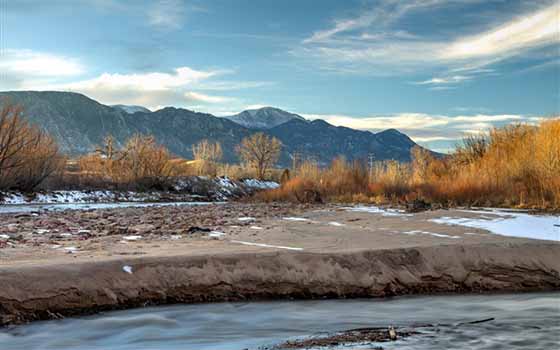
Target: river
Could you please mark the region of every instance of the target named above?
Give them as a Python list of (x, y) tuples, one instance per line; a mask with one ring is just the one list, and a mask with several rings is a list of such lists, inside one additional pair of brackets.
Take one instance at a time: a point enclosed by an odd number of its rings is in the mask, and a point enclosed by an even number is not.
[(174, 206), (191, 206), (224, 203), (222, 202), (119, 202), (105, 203), (99, 202), (101, 203), (59, 203), (37, 204), (16, 204), (0, 205), (0, 214), (5, 213), (26, 213), (44, 211), (82, 210), (107, 209), (139, 207), (151, 207)]
[[(219, 350), (261, 349), (292, 338), (357, 328), (392, 325), (405, 327), (428, 323), (438, 326), (419, 328), (420, 334), (389, 343), (375, 344), (387, 349), (407, 350), (413, 349), (551, 349), (560, 347), (560, 293), (436, 296), (402, 297), (387, 299), (253, 302), (163, 306), (112, 312), (92, 316), (34, 323), (0, 331), (0, 350), (61, 349), (129, 350), (146, 349), (170, 350), (174, 349)], [(488, 318), (495, 320), (476, 324), (458, 324)], [(371, 345), (363, 347), (356, 346), (351, 349), (372, 349)]]

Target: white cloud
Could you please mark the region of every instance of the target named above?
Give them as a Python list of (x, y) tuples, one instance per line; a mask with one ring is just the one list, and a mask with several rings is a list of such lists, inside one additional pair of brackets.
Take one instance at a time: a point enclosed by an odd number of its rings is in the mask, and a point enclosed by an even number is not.
[(442, 52), (441, 58), (453, 60), (457, 59), (461, 60), (480, 57), (497, 56), (513, 54), (518, 50), (560, 42), (560, 4), (558, 3), (532, 14), (525, 15), (490, 31), (470, 37), (460, 39), (454, 42)]
[(455, 84), (470, 80), (473, 78), (469, 76), (457, 75), (453, 75), (455, 76), (441, 77), (435, 77), (431, 79), (423, 81), (413, 82), (413, 84), (418, 85), (432, 85), (451, 84)]
[(519, 115), (495, 115), (481, 114), (450, 116), (446, 115), (434, 115), (422, 113), (401, 113), (389, 115), (364, 117), (359, 117), (339, 115), (300, 114), (308, 119), (322, 119), (336, 126), (343, 126), (363, 130), (369, 130), (375, 132), (381, 131), (390, 128), (394, 128), (407, 134), (414, 140), (418, 142), (449, 141), (458, 140), (466, 134), (483, 132), (488, 130), (495, 126), (521, 122), (530, 123), (534, 123), (542, 119), (538, 117)]
[(30, 50), (8, 49), (3, 52), (0, 62), (0, 70), (3, 76), (0, 85), (0, 89), (27, 89), (38, 83), (42, 84), (55, 82), (61, 79), (77, 76), (84, 72), (84, 67), (77, 60), (64, 56)]
[(201, 90), (224, 91), (233, 90), (250, 89), (270, 86), (275, 84), (274, 82), (266, 81), (231, 81), (219, 81), (205, 82), (198, 84), (197, 89)]
[[(458, 71), (480, 74), (487, 74), (488, 66), (506, 59), (522, 55), (536, 48), (553, 48), (560, 40), (560, 4), (556, 2), (535, 12), (522, 14), (519, 18), (496, 24), (494, 29), (473, 35), (458, 34), (447, 38), (437, 37), (427, 37), (413, 32), (402, 35), (404, 31), (393, 24), (401, 17), (413, 11), (426, 10), (462, 3), (476, 2), (478, 0), (450, 1), (401, 1), (383, 0), (380, 7), (353, 18), (335, 21), (335, 25), (329, 29), (315, 32), (312, 36), (304, 40), (301, 46), (291, 51), (293, 55), (311, 60), (315, 66), (336, 72), (381, 75), (391, 75), (437, 69), (447, 71), (446, 77), (428, 81), (423, 85), (446, 84), (453, 75), (448, 72)], [(558, 59), (556, 51), (551, 59)]]
[(29, 81), (23, 89), (46, 90), (55, 90), (70, 91), (82, 93), (105, 104), (126, 104), (141, 105), (151, 109), (156, 110), (163, 106), (171, 106), (193, 108), (193, 105), (206, 104), (235, 103), (236, 99), (231, 97), (216, 96), (197, 92), (203, 85), (205, 89), (212, 90), (212, 86), (205, 86), (205, 84), (216, 84), (219, 90), (232, 90), (243, 87), (245, 83), (249, 86), (251, 82), (234, 82), (230, 84), (226, 81), (211, 81), (216, 77), (233, 72), (229, 70), (198, 70), (188, 67), (180, 67), (168, 72), (131, 73), (127, 74), (119, 73), (105, 73), (93, 78), (62, 83), (45, 81)]
[(234, 99), (229, 97), (215, 96), (208, 95), (200, 93), (194, 92), (188, 92), (184, 94), (185, 98), (189, 101), (194, 101), (202, 103), (208, 103), (213, 104), (220, 103), (224, 103), (233, 101)]
[[(198, 70), (187, 66), (179, 67), (167, 72), (125, 73), (103, 73), (97, 76), (85, 79), (80, 77), (87, 73), (85, 67), (76, 59), (49, 53), (36, 52), (31, 50), (22, 50), (6, 49), (0, 61), (0, 70), (2, 74), (0, 81), (0, 90), (51, 90), (70, 91), (82, 93), (105, 104), (126, 104), (141, 105), (155, 110), (162, 106), (171, 106), (191, 108), (200, 105), (211, 105), (218, 111), (224, 109), (218, 104), (226, 104), (229, 110), (239, 108), (248, 103), (235, 98), (202, 93), (199, 91), (230, 91), (268, 86), (272, 82), (216, 80), (219, 76), (235, 73), (234, 71), (221, 69), (205, 70)], [(212, 112), (205, 107), (201, 109)]]
[(105, 104), (130, 104), (141, 105), (156, 110), (158, 106), (166, 106), (188, 107), (190, 103), (196, 102), (215, 103), (223, 101), (218, 97), (201, 94), (192, 91), (200, 82), (231, 72), (224, 70), (198, 70), (188, 67), (179, 67), (170, 72), (132, 73), (128, 74), (116, 73), (104, 73), (94, 78), (68, 83), (45, 86), (39, 90), (62, 90), (78, 92), (82, 93)]
[(107, 90), (115, 91), (124, 90), (151, 91), (163, 91), (186, 86), (217, 75), (222, 73), (222, 71), (206, 71), (196, 70), (189, 67), (178, 67), (171, 73), (163, 73), (159, 72), (123, 74), (115, 73), (104, 73), (98, 77), (63, 85), (69, 89), (84, 91)]

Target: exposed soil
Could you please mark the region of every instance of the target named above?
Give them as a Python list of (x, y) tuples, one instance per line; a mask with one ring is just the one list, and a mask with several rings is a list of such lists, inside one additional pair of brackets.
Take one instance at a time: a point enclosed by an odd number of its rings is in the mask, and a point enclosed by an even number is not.
[[(236, 203), (201, 207), (167, 207), (37, 213), (33, 215), (11, 214), (0, 215), (2, 234), (8, 236), (0, 252), (0, 324), (9, 324), (157, 304), (286, 298), (322, 298), (377, 297), (410, 294), (555, 290), (560, 288), (560, 243), (498, 236), (479, 229), (442, 225), (427, 221), (433, 217), (478, 214), (447, 211), (424, 212), (408, 216), (351, 212), (335, 206), (303, 206), (244, 204)], [(441, 235), (409, 234), (411, 230), (419, 230)]]

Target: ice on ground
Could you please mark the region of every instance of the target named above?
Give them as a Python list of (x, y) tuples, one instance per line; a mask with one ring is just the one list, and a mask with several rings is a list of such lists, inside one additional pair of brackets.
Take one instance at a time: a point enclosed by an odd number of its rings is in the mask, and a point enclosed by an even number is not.
[(300, 222), (309, 221), (309, 219), (298, 217), (284, 217), (283, 220), (290, 221), (298, 221)]
[(331, 221), (333, 222), (329, 222), (328, 225), (333, 226), (339, 227), (344, 226), (345, 226), (344, 224), (337, 222)]
[(280, 186), (277, 182), (271, 181), (263, 181), (255, 179), (246, 179), (242, 181), (244, 185), (254, 188), (259, 189), (274, 189), (279, 187)]
[(454, 236), (445, 234), (435, 233), (427, 231), (415, 230), (411, 230), (413, 231), (407, 231), (401, 232), (401, 233), (409, 235), (414, 235), (418, 234), (429, 235), (441, 238), (446, 238), (457, 239), (461, 237), (457, 236)]
[(34, 232), (38, 234), (43, 234), (48, 233), (51, 231), (47, 229), (38, 229)]
[(225, 233), (217, 231), (213, 231), (209, 233), (208, 236), (212, 238), (217, 239), (222, 237), (225, 236)]
[(438, 224), (455, 225), (483, 229), (495, 234), (506, 236), (528, 238), (544, 240), (560, 241), (560, 228), (554, 225), (560, 225), (560, 216), (533, 215), (521, 212), (502, 211), (494, 209), (493, 210), (477, 211), (470, 211), (466, 210), (463, 212), (482, 214), (485, 216), (492, 215), (492, 219), (487, 219), (479, 217), (472, 218), (446, 217), (446, 216), (429, 220)]
[(172, 235), (169, 237), (173, 240), (178, 240), (182, 239), (182, 235)]
[(72, 247), (64, 247), (63, 250), (64, 250), (68, 253), (74, 253), (78, 251), (79, 249), (76, 247), (70, 246)]
[(261, 243), (257, 243), (242, 241), (233, 240), (230, 242), (234, 243), (251, 246), (255, 246), (269, 248), (273, 248), (290, 250), (301, 251), (304, 249), (302, 248), (292, 247), (282, 246), (270, 245)]
[(353, 207), (346, 207), (342, 208), (345, 209), (349, 211), (360, 212), (372, 213), (377, 214), (381, 214), (384, 216), (411, 216), (414, 214), (407, 214), (404, 210), (394, 209), (386, 208), (388, 209), (378, 207), (376, 206), (355, 206)]
[(0, 234), (0, 239), (4, 239), (6, 240), (10, 238), (10, 236), (5, 234)]
[(249, 221), (253, 221), (257, 220), (253, 217), (240, 217), (239, 219), (238, 217), (238, 221), (243, 221), (241, 222)]
[(129, 236), (123, 236), (122, 238), (127, 241), (133, 241), (137, 240), (142, 239), (142, 236), (138, 235), (131, 235)]
[(141, 207), (155, 207), (178, 206), (189, 206), (208, 205), (212, 202), (152, 202), (148, 203), (136, 202), (117, 202), (113, 203), (70, 203), (40, 204), (18, 205), (2, 205), (0, 202), (0, 213), (31, 213), (32, 216), (39, 216), (38, 211), (44, 211), (51, 210), (55, 211), (74, 210), (108, 209), (118, 208)]
[(124, 272), (131, 274), (133, 273), (133, 271), (132, 267), (128, 265), (124, 265), (122, 268)]

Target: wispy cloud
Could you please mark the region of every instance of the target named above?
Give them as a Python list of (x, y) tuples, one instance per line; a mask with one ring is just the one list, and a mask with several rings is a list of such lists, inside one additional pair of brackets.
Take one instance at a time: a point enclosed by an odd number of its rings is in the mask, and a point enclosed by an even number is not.
[(521, 56), (537, 48), (547, 48), (554, 49), (560, 40), (560, 6), (558, 2), (545, 1), (546, 7), (538, 9), (532, 6), (533, 12), (519, 13), (518, 17), (495, 24), (493, 29), (474, 34), (463, 30), (446, 37), (404, 31), (398, 24), (399, 19), (416, 11), (433, 11), (453, 5), (464, 6), (477, 0), (449, 1), (438, 0), (428, 1), (399, 1), (385, 0), (376, 8), (365, 11), (356, 17), (336, 20), (334, 26), (328, 29), (317, 31), (303, 41), (301, 46), (293, 50), (293, 54), (310, 60), (321, 67), (332, 71), (379, 75), (393, 75), (426, 70), (439, 70), (445, 72), (444, 76), (425, 81), (425, 85), (446, 84), (463, 82), (469, 79), (457, 80), (452, 72), (475, 72), (479, 75), (485, 74), (488, 66), (510, 58)]
[(450, 45), (440, 54), (443, 59), (458, 60), (462, 60), (483, 57), (499, 57), (517, 54), (519, 50), (524, 50), (534, 47), (556, 43), (560, 41), (560, 2), (534, 13), (527, 14), (494, 29), (471, 37), (461, 38)]
[(420, 85), (438, 85), (455, 84), (467, 81), (472, 79), (472, 76), (454, 75), (453, 76), (441, 77), (435, 77), (431, 79), (422, 81), (414, 82), (411, 84)]
[[(386, 26), (390, 24), (406, 14), (420, 9), (434, 7), (452, 2), (458, 2), (451, 0), (414, 0), (410, 1), (394, 0), (384, 0), (376, 3), (374, 7), (366, 10), (358, 16), (353, 18), (338, 19), (334, 20), (334, 26), (328, 29), (316, 31), (302, 42), (306, 44), (324, 42), (330, 40), (337, 34), (367, 28), (375, 24), (378, 27)], [(365, 33), (361, 35), (363, 39), (377, 38), (379, 36)]]
[(147, 12), (150, 25), (167, 29), (178, 29), (182, 27), (186, 17), (187, 9), (183, 1), (179, 0), (159, 0), (154, 2), (148, 9)]

